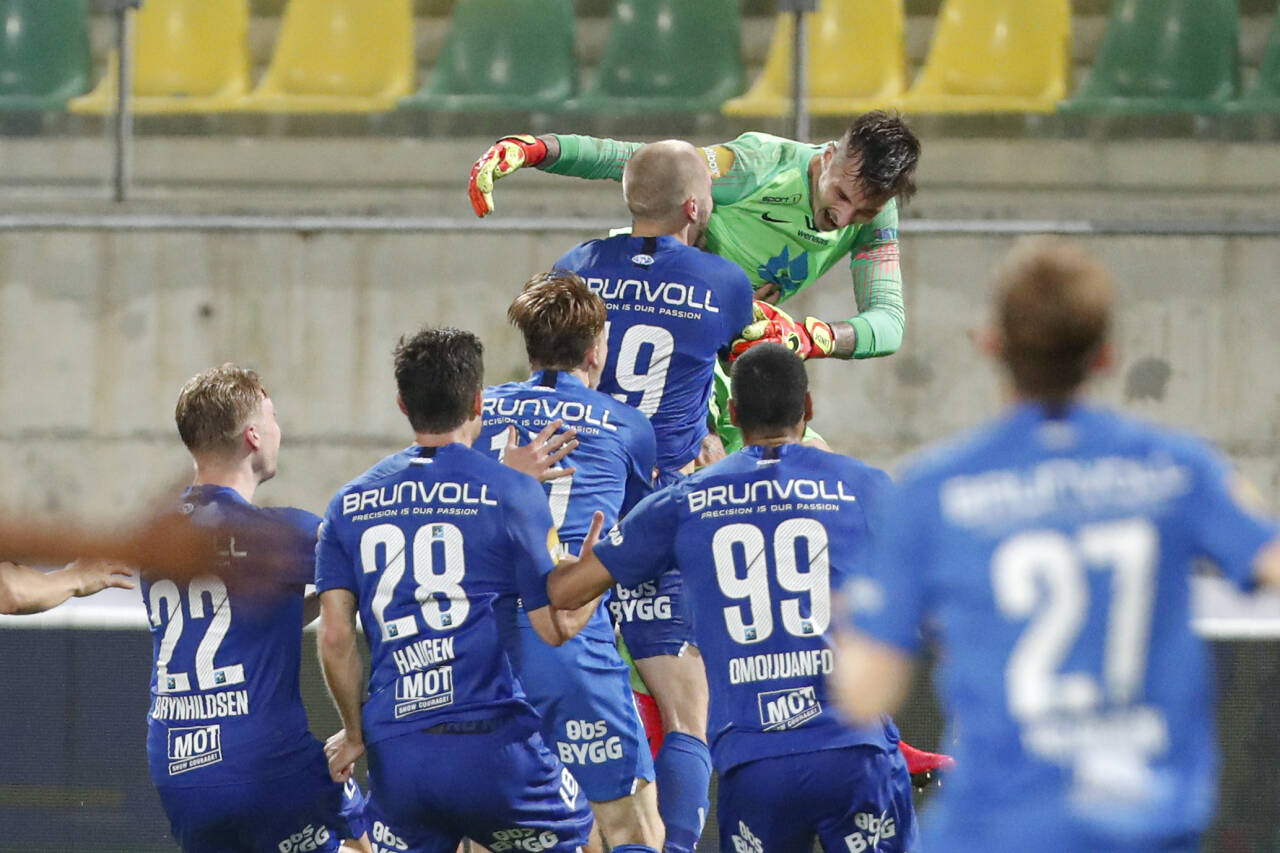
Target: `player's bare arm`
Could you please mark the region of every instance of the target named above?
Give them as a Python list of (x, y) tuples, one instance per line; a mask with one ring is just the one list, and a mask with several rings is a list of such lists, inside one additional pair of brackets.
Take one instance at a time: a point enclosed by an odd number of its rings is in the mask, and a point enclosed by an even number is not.
[(329, 738), (325, 745), (331, 776), (336, 782), (345, 782), (351, 775), (355, 762), (365, 751), (361, 726), (361, 702), (363, 667), (356, 645), (356, 597), (347, 589), (330, 589), (321, 594), (320, 628), (318, 638), (319, 654), (323, 675), (343, 724), (343, 729)]
[(63, 569), (45, 573), (25, 566), (0, 560), (0, 615), (21, 615), (39, 613), (57, 606), (71, 598), (91, 595), (109, 587), (134, 589), (134, 579), (131, 570), (122, 564), (101, 560), (82, 559), (71, 563)]
[(594, 554), (594, 544), (598, 541), (604, 519), (603, 514), (597, 511), (593, 517), (591, 529), (579, 555), (562, 559), (548, 577), (547, 590), (553, 607), (566, 610), (574, 610), (594, 601), (615, 585), (615, 579)]
[(857, 632), (840, 632), (835, 636), (836, 664), (832, 677), (832, 682), (842, 709), (856, 724), (869, 722), (884, 714), (891, 714), (900, 708), (906, 697), (911, 683), (912, 661), (909, 655)]

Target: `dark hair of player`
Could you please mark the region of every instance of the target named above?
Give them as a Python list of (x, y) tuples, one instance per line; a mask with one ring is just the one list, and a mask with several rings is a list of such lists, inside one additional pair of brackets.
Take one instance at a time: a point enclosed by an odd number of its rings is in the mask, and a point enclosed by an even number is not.
[(801, 422), (805, 416), (805, 398), (808, 390), (807, 375), (802, 359), (786, 347), (775, 343), (765, 343), (750, 348), (734, 362), (731, 371), (731, 393), (736, 409), (739, 427), (746, 436), (790, 428)]
[(899, 114), (885, 111), (871, 111), (856, 117), (841, 140), (846, 154), (852, 161), (860, 162), (859, 179), (873, 197), (908, 199), (916, 192), (915, 173), (921, 153), (920, 142)]
[(1110, 328), (1113, 294), (1112, 278), (1103, 266), (1079, 246), (1060, 238), (1037, 238), (1019, 243), (998, 273), (997, 325), (1002, 339), (1002, 357), (1013, 378), (1015, 389), (1022, 396), (1050, 403), (1062, 403), (1071, 398), (1087, 376), (1095, 353), (1106, 342)]
[(394, 361), (397, 386), (411, 425), (416, 432), (435, 434), (449, 432), (466, 422), (472, 416), (475, 394), (483, 388), (483, 346), (479, 338), (470, 332), (448, 327), (423, 329), (409, 338), (402, 336), (394, 351)]
[(180, 391), (175, 409), (175, 420), (182, 440), (191, 453), (224, 452), (236, 449), (240, 433), (269, 395), (255, 371), (227, 363), (196, 375), (186, 382)]
[(607, 321), (607, 310), (603, 299), (589, 288), (584, 279), (567, 269), (534, 275), (509, 307), (507, 314), (509, 322), (521, 331), (531, 365), (537, 369), (571, 370), (579, 366)]

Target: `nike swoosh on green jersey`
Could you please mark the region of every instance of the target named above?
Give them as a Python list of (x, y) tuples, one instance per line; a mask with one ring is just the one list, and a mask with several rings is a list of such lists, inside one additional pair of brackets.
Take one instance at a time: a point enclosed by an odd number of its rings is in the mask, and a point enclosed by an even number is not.
[(786, 219), (772, 218), (768, 212), (766, 212), (761, 214), (761, 219), (766, 222), (781, 224), (790, 224), (790, 220)]

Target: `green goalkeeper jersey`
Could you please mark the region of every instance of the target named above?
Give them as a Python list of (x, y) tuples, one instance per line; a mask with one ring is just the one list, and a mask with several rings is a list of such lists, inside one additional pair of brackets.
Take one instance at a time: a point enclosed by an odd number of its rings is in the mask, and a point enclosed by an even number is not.
[[(898, 214), (896, 202), (890, 201), (872, 222), (823, 233), (814, 226), (808, 164), (825, 146), (801, 143), (766, 134), (749, 132), (726, 144), (703, 148), (712, 171), (714, 208), (707, 231), (705, 248), (740, 265), (756, 287), (770, 281), (780, 287), (782, 302), (810, 285), (848, 254), (858, 313), (848, 319), (856, 331), (856, 359), (895, 353), (901, 343), (905, 322), (898, 244)], [(621, 179), (624, 164), (641, 144), (577, 135), (557, 135), (561, 156), (546, 171), (591, 179)], [(718, 149), (728, 150), (732, 156), (724, 157)]]

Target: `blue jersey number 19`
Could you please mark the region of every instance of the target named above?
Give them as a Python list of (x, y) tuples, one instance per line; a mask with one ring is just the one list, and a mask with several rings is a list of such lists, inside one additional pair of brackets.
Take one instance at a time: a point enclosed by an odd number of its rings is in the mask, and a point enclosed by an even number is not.
[[(628, 402), (629, 394), (640, 393), (642, 397), (633, 405), (647, 417), (652, 417), (657, 411), (661, 403), (675, 345), (674, 337), (670, 331), (662, 327), (642, 324), (628, 328), (621, 340), (615, 367), (615, 380), (618, 386), (628, 393), (613, 395), (622, 402)], [(647, 370), (642, 373), (638, 372), (641, 356), (648, 346)], [(606, 323), (606, 338), (609, 334), (608, 329), (610, 324)]]

